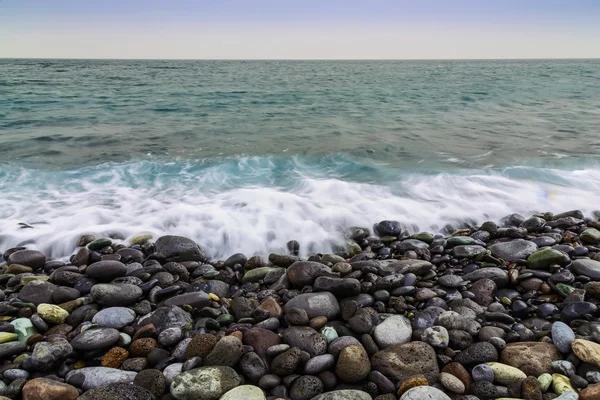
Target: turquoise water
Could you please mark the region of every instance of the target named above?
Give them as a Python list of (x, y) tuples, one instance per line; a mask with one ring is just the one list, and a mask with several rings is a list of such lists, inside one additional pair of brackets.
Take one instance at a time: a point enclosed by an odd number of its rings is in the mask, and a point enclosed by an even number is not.
[[(124, 239), (141, 232), (185, 234), (197, 240), (216, 258), (236, 252), (261, 253), (283, 249), (287, 240), (295, 239), (320, 251), (328, 251), (332, 242), (343, 241), (343, 229), (355, 225), (368, 226), (381, 219), (398, 219), (410, 230), (441, 230), (445, 224), (498, 219), (511, 212), (560, 211), (579, 207), (588, 213), (600, 207), (600, 60), (520, 61), (158, 61), (0, 60), (0, 243), (0, 248), (23, 244), (63, 258), (72, 252), (78, 236), (87, 231)], [(34, 228), (22, 228), (21, 221)]]

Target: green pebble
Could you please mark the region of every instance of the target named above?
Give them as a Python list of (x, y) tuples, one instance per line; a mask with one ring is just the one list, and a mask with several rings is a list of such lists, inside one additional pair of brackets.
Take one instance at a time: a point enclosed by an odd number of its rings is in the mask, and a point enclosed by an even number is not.
[(38, 315), (48, 322), (56, 324), (62, 324), (69, 315), (69, 313), (65, 310), (60, 307), (55, 305), (42, 303), (43, 304), (38, 305), (37, 310)]
[(410, 237), (413, 239), (419, 240), (427, 243), (430, 244), (434, 241), (434, 235), (430, 233), (426, 232), (422, 232), (420, 233), (414, 234)]
[(221, 326), (228, 325), (234, 322), (235, 320), (234, 316), (230, 314), (222, 314), (215, 319), (218, 321)]
[(588, 228), (581, 233), (580, 238), (584, 243), (589, 244), (595, 244), (600, 243), (600, 231), (594, 228)]
[(15, 329), (15, 333), (18, 335), (18, 340), (22, 342), (26, 342), (28, 338), (36, 333), (36, 329), (30, 319), (26, 318), (18, 318), (11, 322)]
[(14, 341), (18, 340), (18, 335), (14, 333), (4, 332), (0, 332), (0, 344)]
[(475, 244), (475, 239), (472, 238), (467, 236), (455, 236), (447, 239), (447, 244), (451, 246), (466, 245), (470, 245)]
[(544, 373), (537, 378), (541, 386), (543, 392), (546, 392), (550, 386), (552, 382), (552, 377), (549, 373)]
[(112, 242), (112, 239), (108, 238), (98, 238), (88, 244), (87, 247), (88, 249), (93, 251), (98, 250), (111, 246)]

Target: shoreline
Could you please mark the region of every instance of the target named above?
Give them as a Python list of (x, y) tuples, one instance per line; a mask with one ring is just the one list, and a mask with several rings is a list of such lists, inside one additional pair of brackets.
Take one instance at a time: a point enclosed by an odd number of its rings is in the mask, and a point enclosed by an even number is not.
[(266, 257), (235, 254), (224, 260), (208, 261), (203, 249), (192, 240), (179, 236), (138, 236), (128, 245), (84, 234), (69, 261), (51, 260), (39, 251), (24, 248), (2, 249), (6, 265), (0, 265), (0, 384), (0, 396), (31, 398), (52, 392), (60, 399), (121, 399), (127, 395), (140, 399), (240, 399), (340, 400), (344, 399), (413, 400), (422, 398), (464, 400), (507, 398), (543, 399), (596, 399), (600, 392), (600, 221), (575, 210), (560, 214), (510, 215), (499, 224), (490, 221), (443, 235), (427, 233), (408, 234), (399, 221), (381, 221), (370, 229), (357, 228), (349, 233), (350, 244), (332, 254), (312, 254), (301, 260), (299, 242), (287, 242), (287, 252)]

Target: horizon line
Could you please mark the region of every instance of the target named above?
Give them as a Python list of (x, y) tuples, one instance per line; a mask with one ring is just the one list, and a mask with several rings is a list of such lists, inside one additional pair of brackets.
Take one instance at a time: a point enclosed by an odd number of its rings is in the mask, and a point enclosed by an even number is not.
[(95, 58), (79, 57), (0, 57), (0, 60), (54, 60), (107, 61), (509, 61), (532, 60), (600, 60), (600, 57), (538, 57), (516, 58), (507, 57), (505, 58), (117, 58), (99, 57)]

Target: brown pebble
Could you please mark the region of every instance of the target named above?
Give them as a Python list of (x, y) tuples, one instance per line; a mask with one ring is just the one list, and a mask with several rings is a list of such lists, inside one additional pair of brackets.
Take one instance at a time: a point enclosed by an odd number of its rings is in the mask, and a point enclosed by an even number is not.
[(324, 327), (327, 324), (328, 320), (325, 316), (320, 316), (312, 318), (309, 322), (309, 326), (317, 331)]
[(26, 343), (30, 346), (41, 341), (43, 341), (44, 338), (42, 334), (37, 333), (32, 335), (27, 339)]
[(152, 337), (156, 335), (157, 333), (156, 329), (154, 325), (155, 324), (150, 323), (143, 326), (138, 329), (132, 338), (132, 341), (143, 338)]
[(552, 288), (546, 283), (542, 283), (544, 284), (540, 285), (539, 289), (542, 294), (547, 295), (552, 293)]
[(130, 346), (130, 350), (132, 357), (147, 357), (149, 353), (153, 350), (158, 347), (158, 343), (155, 339), (151, 338), (141, 338), (143, 339), (138, 339), (132, 342)]
[(579, 393), (579, 400), (596, 400), (600, 399), (600, 383), (596, 383), (596, 384), (591, 385), (584, 389)]
[(203, 334), (194, 336), (188, 345), (186, 351), (186, 356), (188, 359), (196, 356), (200, 357), (204, 359), (211, 352), (215, 346), (218, 340), (216, 336), (209, 334)]
[(101, 366), (111, 368), (120, 368), (121, 364), (127, 359), (129, 355), (128, 351), (120, 347), (113, 347), (102, 357), (101, 362)]
[(30, 267), (19, 264), (10, 264), (4, 273), (7, 274), (13, 274), (15, 275), (23, 273), (30, 273), (34, 270)]
[(410, 389), (419, 386), (428, 386), (429, 384), (426, 378), (422, 377), (416, 377), (414, 378), (410, 378), (403, 382), (402, 384), (398, 390), (398, 396), (400, 396)]
[(74, 386), (51, 379), (41, 378), (36, 378), (29, 381), (23, 386), (22, 393), (22, 398), (25, 400), (76, 400), (79, 396), (79, 392)]
[(242, 341), (243, 337), (243, 336), (242, 332), (238, 331), (234, 331), (229, 335), (235, 337), (241, 341)]
[(473, 381), (469, 373), (461, 363), (455, 362), (451, 362), (442, 369), (441, 372), (449, 373), (457, 378), (464, 384), (465, 388), (465, 392), (468, 392)]

